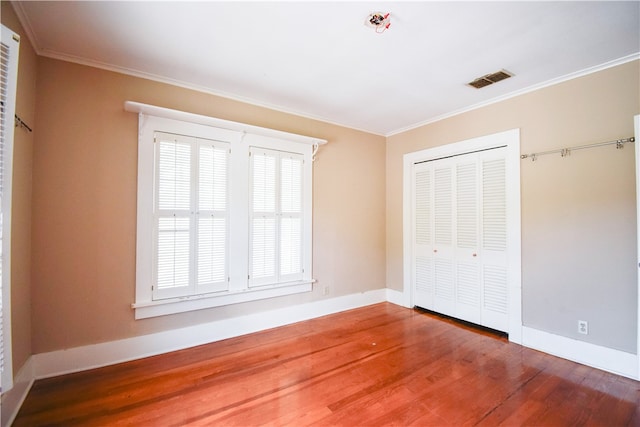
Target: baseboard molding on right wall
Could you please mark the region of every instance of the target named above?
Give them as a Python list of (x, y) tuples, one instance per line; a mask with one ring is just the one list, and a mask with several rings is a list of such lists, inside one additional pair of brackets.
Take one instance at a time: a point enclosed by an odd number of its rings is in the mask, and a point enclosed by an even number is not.
[(638, 368), (638, 355), (569, 338), (532, 328), (523, 326), (523, 336), (522, 345), (537, 350), (566, 359), (636, 380), (640, 379)]

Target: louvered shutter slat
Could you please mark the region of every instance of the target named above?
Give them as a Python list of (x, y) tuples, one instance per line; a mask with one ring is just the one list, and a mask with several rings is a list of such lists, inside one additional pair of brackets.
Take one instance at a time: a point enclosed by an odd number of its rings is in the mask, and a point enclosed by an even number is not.
[(159, 152), (158, 173), (159, 177), (158, 188), (158, 208), (161, 210), (189, 210), (191, 205), (191, 146), (187, 143), (182, 143), (175, 141), (165, 141), (163, 140), (159, 142)]
[(198, 162), (198, 195), (197, 284), (199, 288), (225, 282), (227, 277), (227, 252), (228, 248), (227, 239), (227, 187), (228, 149), (224, 146), (218, 146), (204, 140), (199, 146)]
[(5, 109), (7, 95), (9, 48), (4, 43), (0, 43), (1, 61), (2, 67), (0, 73), (1, 77), (0, 84), (0, 98), (2, 102), (0, 122), (1, 123), (0, 136), (0, 372), (4, 370), (4, 338), (3, 311), (2, 288), (3, 274), (2, 267), (4, 257), (2, 253), (3, 241), (3, 212), (2, 208), (4, 205), (3, 201), (4, 177), (4, 162), (5, 140), (5, 122), (6, 118)]
[(198, 223), (198, 284), (210, 284), (226, 281), (226, 218), (205, 217), (200, 219)]
[(159, 218), (158, 224), (157, 251), (157, 285), (158, 289), (163, 289), (189, 286), (190, 254), (190, 218)]
[(275, 271), (274, 267), (275, 259), (275, 218), (269, 218), (259, 217), (253, 219), (252, 236), (252, 256), (251, 260), (252, 268), (252, 278), (257, 279), (275, 276)]
[(442, 169), (436, 169), (434, 174), (435, 186), (434, 196), (435, 220), (435, 244), (451, 245), (452, 229), (452, 204), (451, 206), (452, 196), (451, 168), (444, 168)]
[(500, 251), (506, 250), (507, 225), (506, 220), (506, 200), (505, 159), (497, 159), (483, 162), (483, 248), (491, 250)]
[(427, 169), (416, 172), (415, 179), (415, 190), (416, 194), (415, 207), (415, 225), (416, 229), (415, 234), (416, 244), (425, 245), (431, 244), (431, 208), (430, 204), (431, 196), (431, 171)]
[(298, 158), (286, 157), (282, 157), (280, 165), (280, 203), (282, 216), (280, 223), (280, 275), (284, 276), (299, 273), (301, 272), (302, 256), (301, 250), (302, 234), (302, 221), (300, 215), (302, 211), (302, 160)]
[(189, 143), (161, 135), (157, 147), (158, 153), (157, 168), (158, 180), (156, 197), (158, 214), (157, 225), (156, 260), (156, 289), (160, 291), (170, 289), (190, 287), (191, 249), (191, 221), (190, 217), (191, 199), (191, 163), (192, 147)]
[(476, 248), (478, 231), (477, 228), (477, 191), (476, 176), (477, 172), (476, 163), (472, 163), (458, 164), (456, 168), (456, 177), (457, 189), (456, 193), (457, 231), (457, 246), (461, 248)]

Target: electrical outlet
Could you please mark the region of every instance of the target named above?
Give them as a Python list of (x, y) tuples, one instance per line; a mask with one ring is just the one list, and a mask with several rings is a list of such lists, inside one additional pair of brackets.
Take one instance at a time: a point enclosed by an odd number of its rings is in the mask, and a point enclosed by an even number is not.
[(323, 295), (329, 295), (329, 290), (330, 290), (328, 285), (325, 285), (323, 288)]
[(588, 322), (583, 320), (579, 320), (578, 323), (578, 333), (586, 335), (588, 334)]

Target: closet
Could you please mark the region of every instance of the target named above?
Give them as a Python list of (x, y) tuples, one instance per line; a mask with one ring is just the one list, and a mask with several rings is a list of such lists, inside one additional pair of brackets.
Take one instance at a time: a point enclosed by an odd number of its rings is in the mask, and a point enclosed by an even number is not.
[(414, 162), (411, 169), (411, 282), (413, 298), (413, 305), (505, 332), (509, 332), (509, 262), (507, 170), (507, 146)]

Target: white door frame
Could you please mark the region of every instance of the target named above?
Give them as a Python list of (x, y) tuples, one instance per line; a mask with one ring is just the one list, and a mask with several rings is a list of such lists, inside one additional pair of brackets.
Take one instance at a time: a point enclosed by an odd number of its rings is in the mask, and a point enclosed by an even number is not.
[[(640, 142), (638, 138), (640, 137), (640, 115), (636, 115), (634, 118), (634, 128), (635, 142), (634, 146), (635, 152), (635, 163), (636, 185), (636, 197), (637, 207), (636, 211), (637, 215), (637, 257), (636, 259), (637, 265), (640, 269), (640, 148), (639, 146)], [(637, 348), (636, 352), (637, 362), (637, 366), (636, 379), (640, 380), (640, 271), (638, 271), (638, 291), (637, 314)]]
[(412, 272), (413, 247), (412, 242), (413, 229), (412, 192), (411, 187), (413, 165), (417, 162), (425, 161), (482, 150), (503, 147), (507, 148), (506, 158), (507, 164), (507, 192), (508, 196), (507, 217), (510, 222), (508, 230), (509, 263), (508, 272), (509, 294), (509, 340), (518, 344), (522, 344), (522, 303), (521, 280), (521, 221), (520, 198), (520, 129), (513, 129), (507, 131), (405, 154), (403, 160), (403, 305), (407, 307), (413, 307)]

